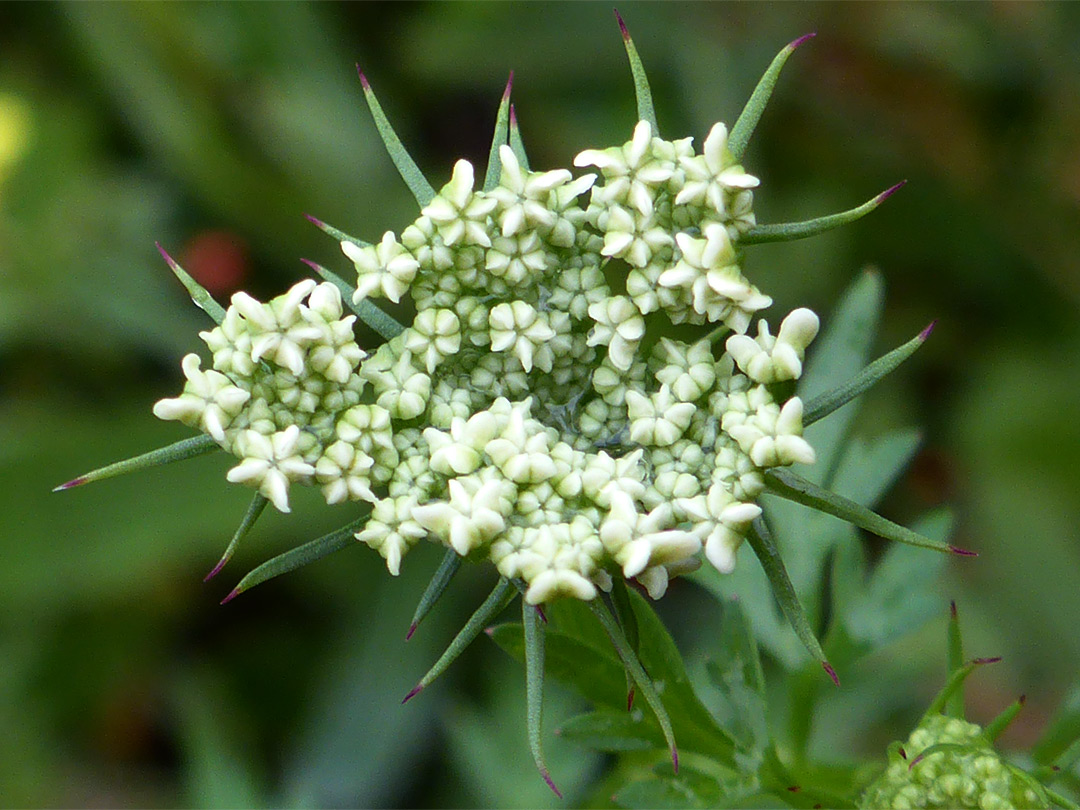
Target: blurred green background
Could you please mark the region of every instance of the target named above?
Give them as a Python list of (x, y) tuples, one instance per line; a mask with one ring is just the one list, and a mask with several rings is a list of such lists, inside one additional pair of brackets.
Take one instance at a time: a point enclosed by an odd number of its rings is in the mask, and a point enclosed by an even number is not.
[[(403, 138), (437, 187), (459, 155), (482, 163), (507, 72), (515, 69), (514, 101), (534, 168), (566, 167), (579, 149), (625, 141), (634, 121), (633, 87), (609, 4), (0, 4), (0, 727), (0, 804), (7, 806), (546, 806), (554, 803), (527, 757), (521, 672), (485, 638), (437, 685), (404, 708), (398, 704), (489, 586), (487, 572), (467, 570), (436, 615), (405, 645), (407, 620), (439, 553), (419, 548), (396, 579), (362, 546), (260, 588), (221, 609), (216, 602), (256, 563), (352, 519), (302, 497), (290, 516), (268, 515), (218, 579), (203, 585), (251, 495), (223, 482), (226, 460), (213, 456), (55, 496), (50, 488), (90, 468), (182, 438), (184, 429), (152, 418), (151, 403), (180, 389), (179, 357), (202, 346), (195, 333), (206, 324), (155, 252), (157, 239), (223, 300), (237, 288), (271, 296), (303, 276), (302, 255), (345, 270), (337, 247), (302, 218), (308, 212), (368, 240), (412, 221), (416, 208), (379, 144), (353, 70), (359, 61)], [(731, 122), (775, 51), (806, 31), (819, 34), (792, 58), (746, 158), (759, 176), (758, 221), (788, 221), (851, 207), (905, 177), (910, 184), (871, 218), (808, 242), (753, 248), (746, 272), (776, 299), (775, 314), (803, 304), (823, 313), (864, 265), (878, 265), (888, 285), (883, 351), (939, 319), (932, 341), (868, 398), (859, 428), (871, 434), (906, 424), (925, 429), (924, 450), (883, 511), (902, 521), (931, 506), (953, 503), (960, 519), (957, 544), (980, 551), (978, 560), (954, 560), (940, 588), (942, 620), (873, 662), (877, 693), (841, 692), (821, 721), (821, 755), (840, 745), (873, 757), (908, 725), (941, 681), (947, 600), (958, 600), (971, 653), (1006, 659), (972, 683), (972, 718), (984, 721), (1021, 691), (1029, 703), (1005, 745), (1028, 744), (1075, 678), (1080, 657), (1080, 332), (1080, 4), (637, 4), (620, 5), (651, 78), (664, 134), (702, 138), (716, 119)], [(602, 760), (551, 741), (549, 760), (571, 804), (603, 803)], [(710, 618), (684, 584), (666, 611), (690, 656), (709, 653)], [(549, 729), (574, 710), (575, 698), (556, 692), (546, 715)], [(841, 743), (854, 711), (874, 722), (877, 733)]]

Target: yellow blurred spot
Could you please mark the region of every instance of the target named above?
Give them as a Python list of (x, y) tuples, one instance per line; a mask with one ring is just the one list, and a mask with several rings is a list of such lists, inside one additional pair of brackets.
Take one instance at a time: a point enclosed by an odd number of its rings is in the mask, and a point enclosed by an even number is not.
[(20, 96), (9, 92), (0, 92), (0, 181), (8, 171), (26, 152), (30, 144), (31, 124), (31, 114), (29, 106)]

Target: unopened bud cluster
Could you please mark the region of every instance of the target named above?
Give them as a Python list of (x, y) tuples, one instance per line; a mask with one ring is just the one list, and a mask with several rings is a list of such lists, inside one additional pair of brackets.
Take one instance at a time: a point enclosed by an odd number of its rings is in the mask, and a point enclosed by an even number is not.
[[(411, 300), (417, 312), (410, 326), (369, 356), (358, 347), (336, 286), (305, 281), (266, 305), (238, 292), (219, 327), (201, 335), (213, 354), (212, 371), (191, 354), (182, 363), (188, 381), (181, 396), (157, 403), (155, 414), (200, 428), (240, 460), (228, 479), (255, 487), (284, 512), (292, 484), (320, 486), (328, 502), (370, 501), (372, 515), (357, 537), (379, 552), (395, 575), (407, 550), (426, 537), (469, 557), (489, 558), (504, 576), (522, 581), (533, 605), (563, 594), (590, 600), (616, 576), (638, 579), (654, 598), (664, 594), (670, 577), (698, 566), (701, 551), (722, 572), (732, 571), (737, 550), (755, 517), (765, 469), (815, 460), (802, 434), (802, 401), (789, 395), (819, 323), (806, 308), (788, 314), (774, 336), (761, 320), (755, 338), (746, 335), (753, 316), (772, 302), (742, 274), (739, 238), (754, 223), (752, 189), (758, 185), (727, 150), (727, 128), (717, 123), (696, 155), (690, 139), (664, 141), (642, 120), (625, 145), (579, 153), (574, 165), (599, 171), (576, 179), (569, 171), (529, 172), (508, 145), (500, 148), (500, 183), (488, 192), (475, 189), (472, 164), (458, 160), (449, 182), (401, 234), (389, 232), (373, 246), (345, 240), (341, 248), (356, 268), (354, 304), (367, 299)], [(672, 339), (670, 324), (710, 324), (714, 330), (691, 343)]]
[(1009, 808), (1044, 808), (1050, 806), (1045, 793), (1032, 777), (1002, 759), (987, 740), (982, 727), (961, 719), (933, 712), (916, 728), (903, 745), (894, 744), (890, 747), (888, 768), (862, 795), (859, 807), (910, 810), (916, 808), (977, 808), (981, 810), (1005, 810)]

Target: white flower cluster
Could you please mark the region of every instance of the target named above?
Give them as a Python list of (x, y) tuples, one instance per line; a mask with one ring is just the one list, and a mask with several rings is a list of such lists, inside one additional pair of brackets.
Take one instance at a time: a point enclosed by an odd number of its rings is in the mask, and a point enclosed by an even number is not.
[[(689, 138), (666, 142), (642, 120), (625, 146), (581, 152), (573, 163), (600, 171), (577, 179), (567, 170), (536, 172), (525, 169), (508, 145), (500, 148), (501, 180), (491, 191), (476, 190), (472, 164), (458, 160), (450, 181), (399, 236), (389, 231), (376, 245), (340, 244), (358, 273), (353, 303), (382, 296), (398, 304), (407, 294), (417, 310), (411, 325), (368, 357), (357, 347), (336, 286), (305, 281), (267, 305), (237, 293), (220, 327), (202, 335), (213, 353), (213, 370), (202, 371), (196, 355), (183, 359), (188, 382), (180, 397), (158, 402), (155, 414), (200, 428), (241, 459), (227, 477), (254, 486), (284, 512), (290, 483), (320, 484), (328, 503), (362, 499), (375, 504), (358, 538), (383, 555), (392, 574), (412, 545), (430, 538), (465, 556), (490, 559), (504, 576), (524, 582), (527, 602), (539, 604), (562, 594), (590, 600), (616, 576), (638, 579), (655, 599), (664, 593), (671, 577), (699, 566), (700, 551), (719, 571), (730, 572), (747, 529), (761, 511), (757, 503), (767, 468), (814, 461), (814, 453), (802, 434), (802, 402), (788, 395), (819, 322), (806, 308), (787, 315), (774, 338), (761, 320), (757, 339), (744, 335), (755, 313), (772, 303), (742, 275), (739, 238), (754, 222), (751, 191), (759, 182), (732, 159), (724, 124), (714, 125), (698, 155)], [(691, 343), (670, 338), (670, 325), (714, 324), (712, 332)], [(729, 332), (724, 352), (715, 341)]]

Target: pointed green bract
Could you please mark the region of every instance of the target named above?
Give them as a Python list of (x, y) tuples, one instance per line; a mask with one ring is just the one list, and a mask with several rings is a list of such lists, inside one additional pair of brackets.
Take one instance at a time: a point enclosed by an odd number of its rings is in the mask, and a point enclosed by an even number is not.
[(637, 121), (649, 121), (652, 128), (653, 137), (659, 137), (659, 131), (651, 91), (645, 70), (629, 32), (621, 16), (615, 11), (616, 16), (621, 32), (631, 68), (637, 104)]
[(439, 677), (500, 612), (505, 609), (516, 595), (513, 585), (507, 578), (501, 577), (487, 598), (464, 625), (443, 654), (402, 702), (406, 702)]
[(359, 318), (364, 323), (383, 338), (389, 340), (402, 333), (405, 329), (403, 325), (368, 299), (364, 299), (357, 303), (353, 302), (353, 295), (354, 289), (338, 276), (331, 271), (316, 263), (306, 259), (302, 260), (321, 277), (337, 286), (345, 303)]
[(224, 553), (218, 563), (204, 578), (204, 582), (208, 581), (218, 574), (224, 566), (232, 557), (240, 541), (250, 530), (269, 502), (267, 498), (257, 491), (250, 504), (240, 525), (235, 532)]
[(460, 567), (462, 560), (461, 556), (453, 549), (448, 549), (444, 557), (425, 590), (419, 602), (412, 618), (406, 640), (410, 638), (420, 623), (427, 615), (444, 592)]
[(876, 209), (887, 199), (907, 183), (902, 181), (860, 205), (846, 211), (801, 222), (758, 225), (753, 226), (739, 237), (739, 243), (746, 245), (783, 241), (792, 241), (815, 236), (841, 226), (857, 221)]
[(542, 722), (545, 645), (545, 625), (541, 618), (539, 609), (535, 606), (530, 605), (522, 599), (526, 676), (527, 732), (529, 745), (536, 767), (545, 782), (558, 797), (562, 799), (562, 794), (554, 784), (543, 755), (541, 734)]
[(510, 113), (510, 96), (513, 80), (512, 70), (498, 109), (488, 160), (483, 188), (485, 192), (490, 191), (498, 185), (501, 173), (501, 162), (499, 156), (500, 147), (507, 144)]
[(918, 335), (865, 367), (847, 382), (832, 390), (816, 397), (805, 405), (803, 423), (805, 427), (828, 415), (863, 393), (893, 371), (925, 343), (931, 332), (933, 323)]
[(379, 103), (366, 77), (358, 68), (360, 78), (368, 105), (381, 138), (393, 162), (421, 208), (427, 205), (435, 196), (435, 191), (407, 151), (395, 132)]
[(797, 47), (816, 35), (812, 32), (792, 42), (779, 52), (759, 81), (747, 103), (732, 127), (728, 139), (728, 147), (735, 159), (739, 160), (742, 156), (753, 132), (757, 125), (770, 98), (781, 71), (787, 60)]
[(1025, 701), (1025, 697), (1021, 696), (987, 724), (984, 728), (983, 732), (990, 742), (995, 741), (1015, 719), (1024, 706)]
[(964, 682), (978, 666), (991, 663), (995, 663), (1001, 659), (995, 658), (989, 659), (973, 659), (951, 673), (944, 686), (935, 697), (921, 719), (919, 725), (923, 725), (927, 719), (933, 715), (942, 713), (948, 701), (956, 692), (962, 688)]
[(212, 297), (210, 293), (191, 276), (169, 255), (159, 243), (154, 243), (176, 277), (181, 281), (195, 304), (212, 318), (216, 324), (221, 324), (225, 315), (225, 309)]
[(308, 220), (318, 228), (325, 233), (338, 241), (346, 241), (361, 247), (369, 247), (370, 243), (356, 237), (351, 236), (343, 231), (328, 224), (317, 218), (310, 215), (305, 215)]
[(626, 670), (630, 675), (636, 686), (654, 713), (660, 726), (672, 757), (673, 767), (678, 771), (678, 752), (670, 719), (655, 687), (613, 615), (600, 599), (593, 599), (588, 604), (603, 626)]
[(529, 164), (528, 159), (518, 123), (514, 106), (512, 103), (510, 107), (509, 132), (509, 144), (523, 170), (529, 170)]
[(804, 609), (798, 598), (778, 550), (763, 518), (757, 517), (751, 527), (751, 531), (747, 533), (747, 542), (751, 546), (772, 586), (773, 595), (797, 636), (811, 656), (821, 664), (831, 676), (835, 679), (819, 641), (814, 633)]
[(255, 568), (241, 580), (233, 591), (222, 600), (223, 605), (240, 594), (275, 577), (295, 570), (356, 543), (354, 533), (362, 528), (368, 519), (366, 515), (341, 528), (277, 556)]
[[(953, 601), (950, 605), (950, 617), (948, 627), (947, 650), (947, 662), (948, 672), (952, 673), (963, 666), (963, 646), (956, 604)], [(948, 700), (943, 711), (950, 717), (965, 718), (963, 689), (961, 688)]]
[(766, 489), (771, 493), (846, 521), (886, 539), (933, 550), (965, 556), (974, 556), (973, 552), (962, 550), (943, 542), (932, 540), (882, 517), (866, 507), (821, 487), (785, 469), (777, 468), (765, 472)]
[(66, 490), (89, 483), (152, 467), (189, 459), (221, 448), (209, 435), (201, 434), (146, 453), (93, 470), (54, 488), (54, 492)]

